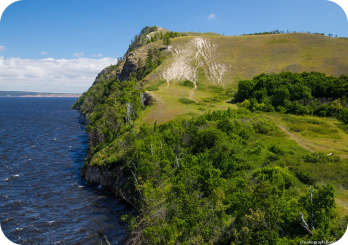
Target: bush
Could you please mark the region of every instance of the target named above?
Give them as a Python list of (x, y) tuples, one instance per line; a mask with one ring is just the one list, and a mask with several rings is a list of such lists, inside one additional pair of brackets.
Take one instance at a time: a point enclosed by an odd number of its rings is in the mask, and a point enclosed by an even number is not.
[(267, 134), (272, 131), (273, 131), (275, 127), (273, 123), (268, 122), (265, 120), (261, 121), (257, 121), (256, 123), (254, 123), (253, 129), (254, 127), (255, 131), (261, 134)]
[(281, 190), (285, 188), (286, 189), (287, 189), (294, 185), (295, 181), (295, 180), (294, 176), (285, 169), (280, 167), (278, 167), (269, 166), (261, 169), (257, 170), (253, 173), (253, 177), (261, 181), (267, 181), (276, 186)]
[(151, 91), (157, 91), (160, 89), (156, 86), (151, 86), (146, 90)]
[(305, 156), (304, 157), (304, 161), (307, 162), (314, 163), (325, 162), (329, 162), (329, 159), (327, 155), (321, 152), (319, 153), (312, 153), (308, 154)]
[(287, 111), (287, 109), (285, 107), (281, 106), (277, 106), (277, 109), (276, 110), (281, 113), (286, 113)]
[(342, 110), (339, 114), (338, 119), (345, 123), (346, 124), (348, 124), (348, 109), (346, 108)]
[(180, 102), (184, 104), (194, 104), (195, 102), (189, 99), (185, 98), (180, 98), (179, 101)]
[(269, 148), (268, 146), (268, 150), (274, 153), (275, 154), (280, 155), (284, 155), (285, 153), (285, 152), (282, 148), (275, 144), (272, 144)]

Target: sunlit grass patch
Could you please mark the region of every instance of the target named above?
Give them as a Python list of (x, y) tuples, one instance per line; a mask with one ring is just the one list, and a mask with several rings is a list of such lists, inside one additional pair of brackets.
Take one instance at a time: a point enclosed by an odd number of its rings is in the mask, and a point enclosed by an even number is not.
[(195, 102), (189, 99), (184, 98), (180, 98), (179, 101), (180, 102), (184, 104), (194, 104)]
[(327, 153), (332, 153), (346, 157), (348, 156), (348, 134), (344, 130), (340, 129), (346, 125), (333, 118), (321, 118), (313, 116), (299, 116), (286, 114), (272, 113), (267, 113), (275, 122), (284, 127), (306, 146), (310, 148), (313, 151), (322, 151)]

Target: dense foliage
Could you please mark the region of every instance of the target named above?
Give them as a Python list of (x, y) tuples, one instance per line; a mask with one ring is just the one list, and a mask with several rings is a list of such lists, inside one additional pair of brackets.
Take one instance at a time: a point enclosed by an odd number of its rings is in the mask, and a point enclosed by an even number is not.
[(275, 110), (284, 113), (289, 113), (299, 115), (315, 115), (323, 117), (335, 117), (343, 122), (348, 123), (348, 75), (343, 75), (340, 77), (326, 76), (325, 74), (317, 72), (308, 72), (299, 73), (283, 72), (279, 74), (262, 74), (253, 78), (253, 80), (248, 80), (240, 81), (237, 94), (236, 99), (244, 102), (240, 105), (252, 110), (271, 111)]
[(143, 89), (138, 84), (136, 79), (131, 78), (121, 82), (114, 79), (107, 81), (103, 79), (92, 87), (79, 98), (73, 106), (73, 107), (81, 110), (83, 114), (88, 117), (89, 123), (87, 130), (89, 137), (89, 141), (88, 158), (111, 142), (116, 138), (132, 129), (135, 121), (139, 116), (141, 111), (145, 108), (144, 93)]
[[(139, 215), (135, 217), (131, 214), (123, 216), (124, 220), (128, 221), (130, 232), (129, 242), (135, 243), (166, 244), (291, 244), (297, 244), (301, 240), (338, 240), (343, 234), (346, 227), (335, 215), (334, 187), (330, 184), (314, 190), (312, 203), (308, 191), (304, 193), (298, 188), (301, 184), (292, 171), (287, 168), (288, 164), (301, 165), (312, 159), (312, 155), (297, 155), (285, 148), (275, 144), (261, 143), (260, 138), (268, 138), (276, 133), (274, 124), (261, 117), (242, 109), (237, 110), (217, 111), (189, 120), (173, 121), (157, 126), (142, 125), (138, 132), (129, 134), (121, 140), (126, 148), (122, 157), (126, 163), (125, 170), (130, 177), (126, 190), (133, 189), (133, 195), (139, 196), (133, 204), (139, 210)], [(312, 223), (311, 213), (313, 208), (314, 216), (314, 228), (306, 227), (301, 219), (301, 213), (307, 225)], [(102, 154), (121, 149), (118, 143)], [(340, 161), (340, 159), (329, 158), (325, 161)]]

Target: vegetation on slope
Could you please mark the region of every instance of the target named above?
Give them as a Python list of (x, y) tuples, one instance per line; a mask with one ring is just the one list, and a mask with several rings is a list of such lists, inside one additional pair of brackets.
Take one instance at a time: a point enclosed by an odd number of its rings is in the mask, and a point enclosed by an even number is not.
[[(225, 64), (226, 71), (223, 75), (223, 84), (217, 85), (212, 82), (209, 78), (209, 69), (206, 63), (196, 70), (196, 78), (197, 88), (194, 92), (194, 99), (203, 105), (192, 104), (187, 106), (181, 106), (177, 101), (181, 98), (190, 99), (190, 90), (182, 86), (175, 86), (186, 79), (169, 81), (169, 86), (165, 83), (160, 86), (156, 85), (159, 89), (150, 93), (161, 102), (157, 104), (147, 112), (144, 121), (148, 123), (153, 123), (157, 120), (161, 123), (174, 118), (187, 118), (193, 115), (200, 115), (206, 111), (218, 109), (226, 109), (234, 106), (225, 103), (227, 99), (222, 99), (222, 102), (204, 102), (217, 95), (212, 88), (220, 87), (222, 90), (221, 95), (225, 94), (231, 97), (238, 88), (238, 82), (241, 80), (250, 79), (262, 73), (279, 73), (283, 71), (298, 72), (309, 72), (314, 71), (324, 73), (328, 76), (334, 76), (338, 77), (348, 74), (348, 58), (344, 55), (348, 50), (348, 43), (344, 40), (319, 35), (303, 33), (290, 33), (288, 34), (281, 34), (250, 36), (221, 36), (215, 35), (198, 37), (209, 40), (213, 44), (215, 49), (213, 61), (219, 64)], [(146, 87), (150, 87), (162, 80), (161, 74), (169, 68), (173, 63), (173, 57), (176, 56), (175, 49), (181, 54), (187, 54), (185, 47), (197, 37), (194, 36), (184, 36), (172, 39), (171, 49), (175, 54), (168, 54), (166, 59), (154, 72), (150, 73), (145, 77), (146, 83)], [(162, 44), (158, 41), (147, 45), (154, 47)]]
[(171, 41), (170, 42), (170, 38), (180, 37), (181, 35), (180, 33), (176, 32), (171, 32), (162, 28), (155, 26), (151, 26), (153, 27), (145, 26), (141, 31), (141, 32), (132, 39), (128, 49), (127, 52), (128, 53), (151, 42), (154, 42), (162, 39), (165, 45), (170, 45)]
[(279, 74), (262, 74), (253, 78), (253, 80), (249, 80), (239, 81), (238, 90), (236, 99), (244, 102), (240, 105), (252, 110), (271, 111), (276, 110), (283, 113), (290, 113), (298, 115), (315, 115), (325, 117), (335, 117), (345, 123), (348, 123), (348, 75), (343, 75), (338, 78), (331, 76), (329, 77), (322, 73), (314, 72), (309, 73), (305, 72), (300, 74), (288, 72), (283, 72)]
[[(212, 85), (206, 75), (207, 71), (205, 65), (197, 69), (195, 101), (189, 99), (189, 91), (194, 88), (189, 80), (168, 82), (161, 80), (159, 71), (166, 66), (163, 49), (155, 47), (163, 43), (159, 40), (145, 45), (147, 55), (122, 83), (115, 77), (106, 78), (109, 74), (105, 74), (74, 104), (91, 120), (88, 128), (90, 143), (85, 166), (95, 166), (112, 170), (116, 165), (122, 165), (122, 171), (128, 179), (120, 191), (122, 196), (138, 210), (137, 215), (129, 214), (123, 217), (129, 228), (129, 243), (174, 244), (297, 244), (301, 241), (324, 240), (337, 241), (345, 232), (348, 212), (342, 211), (342, 199), (346, 199), (345, 191), (348, 186), (348, 178), (342, 174), (348, 171), (348, 160), (337, 156), (329, 156), (325, 153), (301, 147), (276, 125), (282, 125), (294, 133), (328, 134), (338, 140), (343, 139), (343, 131), (330, 133), (320, 131), (320, 123), (327, 123), (322, 119), (315, 120), (298, 116), (300, 132), (293, 132), (290, 126), (295, 121), (294, 116), (275, 113), (264, 113), (256, 108), (232, 110), (236, 106), (225, 102), (231, 95), (231, 77), (240, 71), (234, 66), (235, 73), (226, 74), (224, 86)], [(230, 37), (210, 36), (211, 40), (222, 49), (215, 58), (228, 64), (239, 55), (227, 58), (221, 52), (230, 48)], [(267, 36), (257, 37), (262, 45), (266, 43), (274, 48), (286, 45), (291, 38), (300, 39), (304, 36), (289, 36), (289, 40), (284, 41), (275, 34), (270, 40)], [(283, 73), (300, 81), (299, 99), (291, 100), (301, 104), (305, 84), (301, 74)], [(281, 87), (279, 82), (274, 84), (274, 90), (259, 89), (267, 94), (268, 107), (277, 109), (279, 105), (272, 104), (274, 91)], [(190, 41), (193, 37), (185, 36), (172, 39), (172, 49)], [(151, 94), (158, 102), (147, 110), (148, 99), (145, 94)], [(241, 76), (245, 79), (258, 70), (267, 71), (263, 65)], [(263, 75), (259, 78), (265, 77), (270, 81), (280, 79), (282, 75)], [(334, 80), (321, 74), (320, 79), (324, 76), (323, 87), (328, 86)], [(258, 98), (255, 83), (250, 96), (240, 99)], [(239, 60), (255, 66), (261, 65), (249, 58)], [(325, 130), (337, 130), (337, 126), (330, 123)], [(265, 57), (272, 61), (282, 51)], [(309, 185), (313, 187), (313, 202), (310, 201)], [(254, 44), (256, 37), (242, 37)], [(318, 46), (323, 45), (322, 40), (316, 39)], [(187, 119), (168, 121), (179, 117)], [(341, 199), (335, 199), (338, 190)], [(290, 64), (294, 58), (283, 62)], [(346, 101), (340, 94), (340, 101)], [(339, 62), (347, 62), (342, 58)], [(234, 49), (235, 54), (240, 51)], [(326, 59), (318, 56), (322, 61)]]
[[(129, 242), (157, 244), (177, 243), (224, 244), (249, 244), (254, 242), (256, 238), (261, 242), (271, 244), (283, 242), (285, 245), (291, 241), (295, 244), (301, 240), (338, 240), (345, 231), (344, 219), (335, 211), (334, 186), (326, 185), (325, 174), (332, 171), (332, 167), (339, 164), (339, 171), (347, 172), (348, 162), (336, 157), (330, 157), (322, 153), (310, 154), (291, 140), (287, 140), (283, 133), (271, 122), (261, 116), (244, 109), (238, 110), (217, 111), (189, 120), (174, 121), (154, 126), (144, 125), (137, 131), (128, 131), (116, 138), (93, 156), (89, 164), (111, 169), (116, 164), (124, 163), (124, 170), (128, 177), (128, 184), (123, 187), (123, 196), (137, 208), (139, 215), (135, 217), (131, 214), (124, 216), (124, 220), (128, 222), (130, 231)], [(307, 224), (311, 224), (312, 205), (315, 219), (313, 235), (302, 227), (301, 212)], [(311, 169), (320, 168), (318, 185), (307, 175)], [(313, 205), (309, 202), (309, 190), (303, 184), (316, 184)], [(335, 180), (334, 184), (348, 186), (348, 181), (344, 176)]]
[[(284, 34), (285, 32), (286, 31), (273, 30), (275, 31), (263, 32), (255, 33), (245, 34), (242, 35), (262, 35), (277, 34)], [(312, 34), (322, 35), (326, 35), (323, 33), (314, 33)], [(333, 37), (334, 35), (330, 33), (328, 35), (329, 37)], [(290, 33), (288, 29), (286, 33)], [(291, 32), (293, 33), (297, 33), (296, 31)], [(304, 32), (300, 32), (298, 33), (303, 33)], [(334, 36), (337, 38), (337, 35)], [(310, 33), (312, 32), (308, 32), (306, 33)]]

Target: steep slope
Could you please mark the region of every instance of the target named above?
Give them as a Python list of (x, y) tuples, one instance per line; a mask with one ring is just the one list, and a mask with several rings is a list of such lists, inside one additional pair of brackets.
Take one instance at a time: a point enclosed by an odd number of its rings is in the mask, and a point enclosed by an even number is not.
[[(287, 34), (256, 36), (228, 37), (211, 34), (190, 33), (186, 36), (171, 38), (171, 45), (164, 45), (162, 40), (154, 40), (159, 27), (146, 27), (135, 38), (124, 57), (115, 65), (107, 67), (100, 73), (91, 87), (75, 104), (74, 108), (81, 110), (89, 123), (87, 130), (89, 137), (88, 154), (81, 172), (88, 182), (101, 186), (115, 192), (117, 196), (131, 203), (138, 211), (137, 218), (131, 214), (123, 216), (129, 225), (128, 244), (249, 244), (262, 237), (260, 243), (275, 244), (280, 241), (285, 244), (317, 239), (319, 234), (326, 234), (319, 239), (336, 240), (342, 236), (346, 228), (343, 218), (335, 212), (334, 185), (325, 185), (331, 183), (345, 190), (348, 185), (348, 179), (344, 174), (348, 168), (348, 160), (335, 155), (347, 151), (346, 147), (340, 148), (332, 157), (324, 153), (310, 152), (321, 148), (317, 145), (306, 140), (306, 149), (297, 143), (307, 135), (289, 133), (287, 121), (278, 113), (265, 115), (260, 112), (253, 113), (245, 108), (239, 108), (230, 102), (241, 79), (249, 79), (263, 72), (298, 71), (317, 71), (336, 76), (347, 74), (348, 57), (344, 56), (348, 49), (348, 41), (309, 34)], [(299, 213), (309, 224), (310, 218), (309, 185), (315, 185), (314, 195), (316, 231), (302, 225)], [(337, 121), (331, 120), (327, 128), (336, 133), (331, 141), (320, 135), (322, 139), (339, 146), (337, 139), (347, 140), (346, 131), (337, 128)], [(310, 121), (297, 117), (293, 121), (323, 125), (328, 125), (315, 120)], [(322, 199), (326, 204), (324, 215), (319, 204)], [(308, 129), (316, 129), (321, 126), (309, 125)], [(341, 194), (340, 199), (346, 199), (346, 195)], [(331, 224), (325, 223), (329, 216)]]

